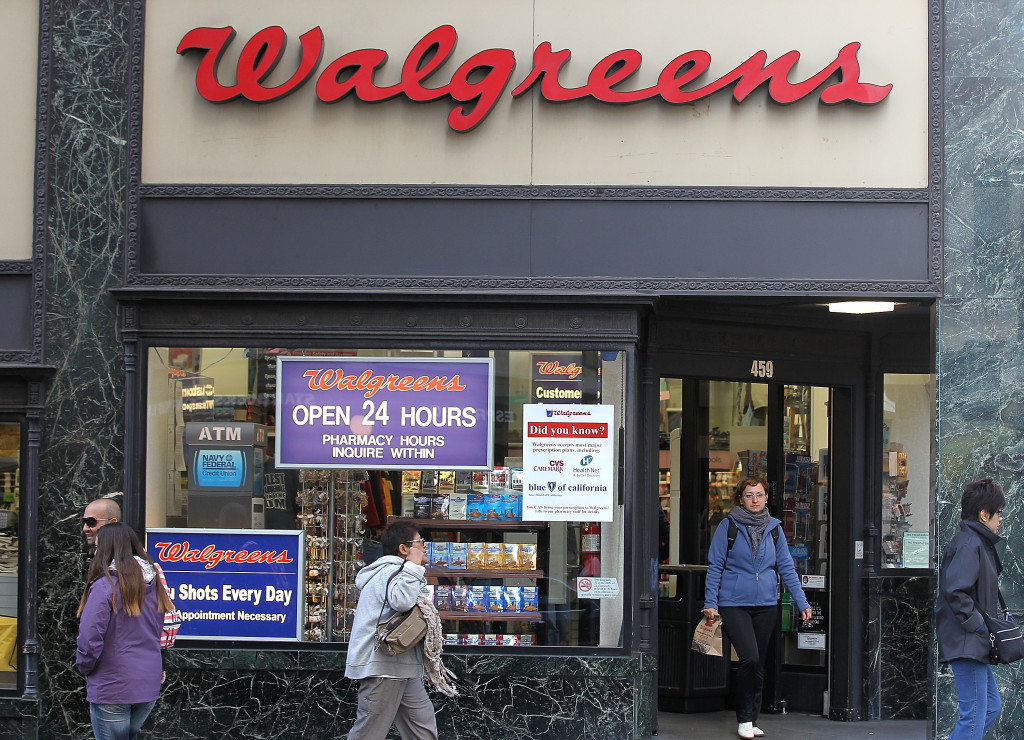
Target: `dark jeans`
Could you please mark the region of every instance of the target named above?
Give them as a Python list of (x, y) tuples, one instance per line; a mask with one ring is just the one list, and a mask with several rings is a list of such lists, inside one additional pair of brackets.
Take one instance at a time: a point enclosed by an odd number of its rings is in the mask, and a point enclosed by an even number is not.
[(761, 708), (764, 670), (768, 647), (777, 623), (777, 605), (753, 607), (719, 607), (719, 612), (723, 620), (723, 628), (739, 658), (736, 677), (735, 706), (738, 723), (756, 722)]

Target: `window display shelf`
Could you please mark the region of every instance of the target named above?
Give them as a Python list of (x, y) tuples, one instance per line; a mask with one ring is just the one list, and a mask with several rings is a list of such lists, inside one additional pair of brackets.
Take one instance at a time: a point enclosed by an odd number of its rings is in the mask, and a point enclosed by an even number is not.
[[(434, 602), (445, 625), (447, 644), (462, 644), (462, 633), (479, 629), (473, 623), (495, 623), (486, 635), (476, 638), (486, 640), (490, 632), (501, 631), (500, 625), (521, 624), (513, 628), (529, 634), (493, 635), (495, 645), (542, 645), (546, 638), (543, 611), (547, 604), (549, 586), (546, 577), (549, 523), (497, 520), (423, 519), (404, 519), (425, 538), (428, 558), (425, 571)], [(451, 557), (472, 567), (448, 567)], [(461, 545), (461, 553), (450, 553), (448, 548)], [(509, 543), (505, 539), (508, 533), (519, 533)], [(525, 583), (530, 585), (506, 585), (506, 578), (513, 583)], [(492, 568), (482, 566), (493, 559)]]
[[(499, 520), (479, 520), (431, 519), (405, 519), (411, 524), (421, 530), (437, 530), (460, 531), (478, 530), (508, 532), (521, 531), (537, 531), (547, 527), (547, 522), (530, 522)], [(400, 519), (403, 517), (390, 516), (388, 520)]]
[(515, 578), (534, 579), (543, 577), (544, 573), (540, 570), (508, 569), (509, 568), (473, 569), (435, 568), (427, 567), (426, 572), (426, 577), (475, 578)]
[(484, 612), (469, 612), (446, 610), (442, 610), (438, 612), (443, 621), (483, 621), (506, 622), (522, 621), (529, 622), (541, 622), (543, 618), (541, 614), (536, 612), (498, 612), (494, 613)]

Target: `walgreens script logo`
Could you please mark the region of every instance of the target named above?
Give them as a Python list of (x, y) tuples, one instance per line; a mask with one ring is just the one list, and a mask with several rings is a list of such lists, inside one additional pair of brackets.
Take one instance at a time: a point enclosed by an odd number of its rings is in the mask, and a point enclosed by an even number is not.
[[(325, 38), (319, 25), (299, 36), (300, 60), (288, 80), (272, 87), (262, 84), (282, 60), (287, 38), (282, 26), (270, 26), (253, 35), (240, 51), (233, 84), (222, 84), (230, 75), (219, 68), (221, 59), (235, 35), (234, 27), (198, 27), (184, 34), (176, 53), (200, 52), (201, 57), (196, 74), (196, 89), (205, 100), (218, 103), (240, 98), (259, 103), (271, 103), (297, 91), (318, 72), (314, 93), (320, 101), (331, 104), (350, 96), (369, 104), (402, 97), (418, 103), (449, 98), (454, 104), (447, 121), (455, 132), (468, 132), (483, 122), (509, 85), (518, 60), (510, 49), (492, 48), (477, 52), (455, 70), (443, 70), (458, 41), (455, 27), (443, 24), (423, 36), (409, 51), (402, 66), (400, 82), (381, 87), (374, 76), (387, 63), (388, 53), (381, 49), (354, 49), (320, 68)], [(510, 93), (516, 99), (538, 86), (542, 99), (553, 102), (567, 102), (590, 98), (604, 103), (619, 104), (658, 99), (670, 104), (690, 104), (730, 87), (735, 102), (742, 102), (757, 88), (766, 84), (770, 99), (779, 104), (793, 103), (822, 88), (818, 99), (827, 105), (847, 102), (875, 104), (886, 98), (893, 86), (859, 82), (858, 41), (845, 44), (831, 63), (805, 80), (793, 83), (788, 80), (802, 54), (792, 50), (769, 62), (765, 51), (757, 51), (737, 67), (703, 86), (695, 86), (711, 66), (711, 54), (702, 50), (686, 51), (665, 64), (654, 86), (637, 89), (622, 89), (641, 66), (642, 54), (633, 48), (612, 52), (592, 67), (585, 85), (565, 88), (558, 76), (572, 56), (569, 49), (556, 50), (546, 40), (535, 47), (531, 68)]]
[(289, 556), (287, 551), (280, 552), (256, 550), (252, 551), (242, 550), (225, 550), (219, 549), (213, 545), (208, 545), (198, 550), (191, 547), (188, 540), (178, 543), (159, 542), (155, 545), (159, 552), (158, 558), (161, 562), (168, 563), (184, 562), (205, 564), (205, 569), (212, 569), (222, 562), (231, 563), (254, 564), (288, 564), (294, 562), (293, 558)]
[(302, 374), (307, 378), (308, 388), (313, 391), (329, 390), (334, 389), (364, 391), (364, 397), (371, 398), (382, 389), (401, 392), (438, 391), (452, 391), (457, 392), (466, 390), (467, 386), (462, 383), (459, 375), (448, 376), (401, 376), (392, 374), (386, 375), (377, 374), (370, 370), (366, 370), (358, 374), (347, 374), (342, 370), (334, 368), (309, 369)]

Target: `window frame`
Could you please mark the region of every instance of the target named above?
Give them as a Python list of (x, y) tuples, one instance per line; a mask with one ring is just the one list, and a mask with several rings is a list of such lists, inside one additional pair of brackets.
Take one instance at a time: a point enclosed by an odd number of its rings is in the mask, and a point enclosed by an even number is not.
[[(279, 330), (212, 332), (208, 330), (186, 331), (179, 327), (174, 331), (128, 331), (126, 338), (126, 351), (130, 362), (126, 363), (128, 372), (126, 419), (135, 421), (126, 428), (126, 477), (125, 518), (144, 532), (145, 512), (148, 382), (150, 349), (170, 346), (195, 347), (254, 347), (299, 346), (315, 349), (349, 347), (386, 350), (446, 350), (483, 353), (508, 351), (557, 352), (596, 351), (621, 352), (625, 361), (619, 451), (619, 487), (623, 521), (622, 608), (620, 645), (605, 647), (581, 646), (537, 646), (521, 653), (509, 653), (507, 648), (455, 647), (450, 652), (525, 657), (543, 655), (629, 655), (633, 646), (633, 617), (640, 601), (634, 571), (637, 562), (645, 562), (645, 557), (634, 557), (634, 543), (642, 540), (642, 524), (634, 517), (640, 503), (628, 493), (642, 488), (629, 480), (643, 478), (642, 457), (635, 452), (645, 434), (638, 383), (637, 314), (633, 309), (605, 312), (628, 330), (606, 333), (596, 337), (566, 336), (567, 332), (546, 326), (524, 337), (498, 334), (489, 339), (480, 337), (462, 338), (446, 332), (427, 337), (415, 331), (413, 322), (376, 339), (362, 332), (318, 333), (315, 339), (309, 336), (296, 337)], [(178, 645), (207, 649), (230, 649), (346, 651), (348, 642), (332, 643), (219, 640), (191, 641), (181, 637)], [(202, 314), (198, 308), (191, 309), (189, 316)], [(464, 317), (452, 323), (466, 323)]]

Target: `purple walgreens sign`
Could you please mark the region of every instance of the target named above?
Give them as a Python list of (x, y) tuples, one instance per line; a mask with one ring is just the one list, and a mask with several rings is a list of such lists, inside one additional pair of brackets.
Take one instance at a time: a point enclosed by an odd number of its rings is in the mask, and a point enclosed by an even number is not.
[(343, 357), (278, 357), (277, 372), (276, 467), (283, 468), (426, 469), (486, 470), (492, 468), (493, 410), (493, 363), (490, 358), (424, 359)]

